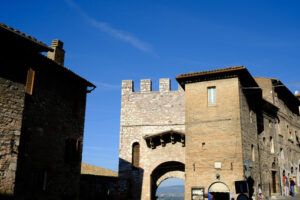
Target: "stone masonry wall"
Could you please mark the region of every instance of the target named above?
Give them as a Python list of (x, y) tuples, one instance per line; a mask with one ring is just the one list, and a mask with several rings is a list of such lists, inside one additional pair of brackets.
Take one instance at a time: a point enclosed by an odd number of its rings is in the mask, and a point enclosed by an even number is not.
[[(79, 187), (81, 160), (82, 143), (83, 137), (85, 111), (86, 95), (86, 86), (75, 80), (67, 74), (61, 73), (55, 70), (56, 66), (46, 65), (41, 61), (40, 65), (44, 64), (43, 68), (33, 68), (36, 72), (33, 91), (33, 95), (26, 94), (22, 126), (22, 130), (20, 146), (20, 151), (16, 181), (16, 194), (17, 198), (21, 198), (41, 199), (45, 200), (49, 199), (78, 199), (79, 195)], [(74, 149), (67, 148), (67, 141), (78, 141), (74, 143), (79, 152), (77, 154)], [(71, 150), (74, 153), (66, 153)]]
[[(299, 187), (300, 176), (299, 172), (300, 156), (300, 149), (298, 137), (299, 137), (300, 127), (300, 117), (289, 109), (287, 105), (289, 103), (279, 97), (281, 97), (272, 86), (271, 79), (267, 78), (261, 78), (255, 77), (255, 79), (263, 90), (263, 98), (278, 107), (279, 109), (275, 118), (265, 114), (263, 116), (264, 131), (259, 136), (259, 142), (261, 150), (261, 165), (262, 181), (265, 186), (263, 189), (265, 194), (273, 193), (273, 190), (271, 176), (272, 171), (276, 172), (276, 193), (284, 194), (283, 177), (283, 172), (288, 177), (290, 177), (292, 168), (296, 175), (296, 182)], [(270, 137), (272, 137), (274, 142), (274, 153), (271, 153), (271, 144)]]
[[(244, 180), (241, 129), (239, 87), (239, 82), (238, 77), (218, 80), (208, 81), (187, 84), (185, 85), (186, 111), (186, 172), (185, 199), (191, 199), (191, 189), (195, 187), (199, 188), (203, 187), (206, 193), (211, 185), (216, 182), (223, 182), (228, 188), (230, 193), (235, 193), (234, 180)], [(216, 105), (208, 105), (207, 87), (216, 87)], [(215, 169), (215, 163), (221, 163), (221, 169)], [(219, 178), (216, 177), (219, 173)]]
[(247, 165), (248, 169), (251, 173), (251, 177), (249, 178), (249, 182), (254, 181), (250, 187), (251, 193), (254, 197), (258, 195), (257, 191), (258, 185), (261, 181), (260, 180), (260, 168), (259, 161), (260, 163), (259, 157), (260, 159), (258, 148), (258, 130), (257, 123), (258, 125), (257, 115), (259, 115), (258, 110), (261, 108), (258, 106), (261, 99), (260, 92), (253, 90), (242, 89), (242, 85), (240, 85), (240, 103), (242, 139), (242, 143), (243, 161), (248, 163), (249, 159), (252, 163), (252, 167), (248, 166)]
[[(22, 121), (22, 117), (24, 105), (24, 84), (18, 82), (14, 82), (5, 78), (0, 78), (0, 194), (5, 194), (10, 195), (14, 194), (15, 176), (17, 165), (18, 147), (20, 142), (20, 138)], [(0, 75), (3, 77), (4, 73)]]
[[(185, 131), (185, 106), (184, 93), (179, 85), (179, 90), (173, 91), (170, 90), (170, 79), (160, 79), (159, 91), (152, 91), (151, 80), (147, 79), (145, 80), (141, 80), (141, 92), (134, 92), (133, 82), (129, 79), (122, 82), (121, 124), (120, 130), (119, 173), (120, 179), (127, 179), (131, 188), (130, 195), (126, 199), (133, 199), (137, 200), (141, 199), (146, 200), (150, 200), (151, 196), (150, 185), (151, 187), (151, 172), (159, 165), (168, 161), (177, 161), (185, 164), (185, 147), (183, 147), (181, 143), (167, 143), (164, 147), (160, 145), (153, 149), (147, 146), (146, 142), (143, 136), (156, 134), (165, 131), (173, 130), (184, 133)], [(140, 143), (140, 161), (138, 170), (132, 167), (132, 144), (136, 142)]]

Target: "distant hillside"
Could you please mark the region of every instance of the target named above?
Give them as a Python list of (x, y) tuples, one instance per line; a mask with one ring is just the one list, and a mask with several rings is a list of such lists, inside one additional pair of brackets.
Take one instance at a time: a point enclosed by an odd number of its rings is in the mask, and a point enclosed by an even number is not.
[(184, 194), (184, 185), (175, 185), (173, 186), (169, 186), (159, 187), (157, 190), (157, 195), (162, 194), (167, 194), (171, 193), (176, 194)]
[(85, 163), (82, 163), (81, 168), (81, 174), (100, 175), (98, 176), (112, 176), (116, 177), (118, 176), (118, 172), (113, 171), (108, 169), (106, 169), (89, 164)]
[(159, 187), (157, 191), (158, 200), (184, 200), (184, 185), (175, 185), (173, 186), (169, 186)]

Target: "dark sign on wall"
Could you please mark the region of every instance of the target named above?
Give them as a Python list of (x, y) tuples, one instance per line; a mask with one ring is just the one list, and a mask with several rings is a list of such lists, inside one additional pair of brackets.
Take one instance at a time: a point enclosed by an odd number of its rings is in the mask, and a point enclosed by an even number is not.
[(243, 181), (245, 180), (241, 181), (235, 181), (235, 186), (236, 194), (244, 193), (248, 193), (248, 190), (247, 181)]

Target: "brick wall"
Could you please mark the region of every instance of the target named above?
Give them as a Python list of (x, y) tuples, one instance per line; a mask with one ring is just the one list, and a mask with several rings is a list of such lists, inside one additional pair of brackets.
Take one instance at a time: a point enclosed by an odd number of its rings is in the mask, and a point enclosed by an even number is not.
[[(206, 194), (210, 185), (220, 181), (227, 185), (231, 193), (235, 193), (234, 181), (239, 180), (243, 180), (243, 160), (242, 149), (241, 126), (240, 112), (239, 85), (238, 78), (227, 79), (186, 84), (185, 86), (186, 110), (186, 172), (185, 199), (191, 199), (191, 189), (194, 187), (204, 187)], [(207, 87), (216, 86), (216, 105), (208, 105)], [(221, 169), (214, 169), (215, 162), (221, 163)], [(217, 179), (216, 174), (221, 176)]]

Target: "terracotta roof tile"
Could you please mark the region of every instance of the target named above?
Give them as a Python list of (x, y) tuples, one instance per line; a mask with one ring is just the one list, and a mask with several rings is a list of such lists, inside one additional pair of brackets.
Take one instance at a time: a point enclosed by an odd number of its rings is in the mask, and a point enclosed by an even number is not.
[(187, 73), (178, 75), (176, 78), (177, 79), (193, 77), (198, 76), (211, 74), (215, 74), (225, 72), (234, 71), (243, 69), (247, 69), (243, 66), (237, 66), (233, 67), (229, 67), (220, 69), (204, 71), (196, 72)]
[(51, 48), (49, 47), (44, 43), (39, 40), (38, 40), (35, 38), (18, 30), (13, 28), (14, 27), (7, 26), (6, 24), (2, 23), (0, 23), (0, 27), (1, 27), (9, 31), (13, 32), (18, 35), (38, 44), (49, 49), (50, 50)]

